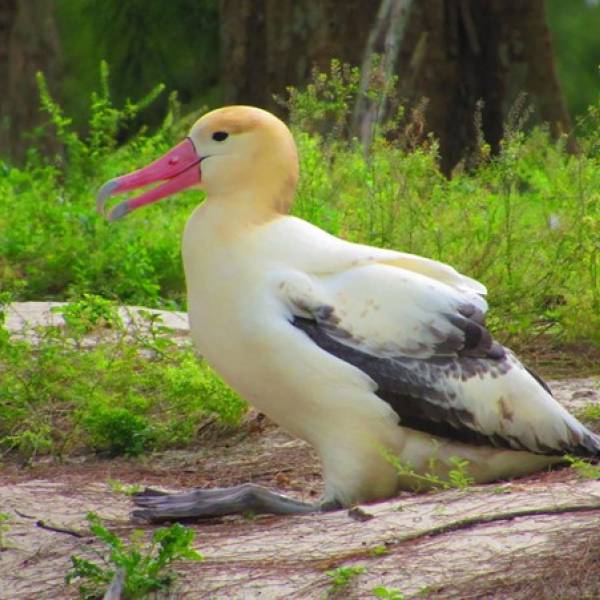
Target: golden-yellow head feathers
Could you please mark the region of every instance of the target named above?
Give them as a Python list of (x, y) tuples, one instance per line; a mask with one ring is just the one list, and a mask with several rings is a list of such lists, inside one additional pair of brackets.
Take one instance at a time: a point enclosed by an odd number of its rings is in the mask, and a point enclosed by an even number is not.
[(234, 199), (238, 202), (251, 202), (256, 204), (257, 209), (270, 210), (280, 213), (289, 212), (298, 179), (298, 163), (296, 147), (290, 131), (282, 121), (270, 113), (259, 108), (247, 106), (231, 106), (212, 111), (199, 119), (190, 130), (190, 137), (198, 154), (202, 158), (201, 167), (202, 176), (201, 187), (206, 191), (209, 198)]

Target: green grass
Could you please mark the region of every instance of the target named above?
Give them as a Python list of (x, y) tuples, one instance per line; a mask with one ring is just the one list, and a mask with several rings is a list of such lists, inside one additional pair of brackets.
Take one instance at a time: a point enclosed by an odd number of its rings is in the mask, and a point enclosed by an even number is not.
[[(400, 249), (445, 261), (486, 284), (490, 290), (491, 326), (506, 339), (521, 339), (541, 330), (572, 340), (600, 341), (600, 283), (598, 279), (600, 231), (600, 104), (590, 109), (587, 128), (596, 134), (581, 140), (582, 154), (571, 157), (540, 128), (528, 133), (510, 129), (499, 156), (490, 159), (485, 147), (480, 148), (476, 169), (466, 173), (459, 168), (449, 181), (437, 169), (437, 145), (431, 140), (415, 141), (407, 134), (394, 143), (379, 135), (368, 158), (356, 143), (343, 141), (331, 132), (343, 131), (354, 91), (356, 74), (336, 68), (331, 85), (323, 73), (309, 92), (293, 92), (290, 99), (301, 161), (301, 180), (294, 213), (352, 241)], [(181, 138), (189, 122), (179, 119), (175, 103), (158, 132), (141, 131), (127, 146), (117, 147), (114, 139), (118, 124), (132, 119), (160, 93), (158, 89), (140, 102), (118, 110), (111, 105), (106, 71), (103, 67), (103, 89), (93, 98), (90, 134), (83, 140), (44, 90), (43, 105), (66, 148), (61, 157), (42, 157), (32, 149), (27, 168), (0, 167), (0, 279), (3, 291), (11, 291), (16, 299), (70, 299), (90, 292), (127, 303), (184, 308), (184, 283), (179, 250), (182, 228), (193, 206), (202, 199), (196, 191), (148, 208), (110, 226), (94, 210), (94, 192), (103, 181), (148, 163)], [(411, 129), (400, 112), (398, 128)]]
[[(543, 127), (526, 133), (519, 130), (519, 111), (511, 118), (500, 155), (492, 157), (484, 144), (466, 161), (473, 169), (458, 167), (450, 181), (439, 173), (435, 140), (415, 138), (411, 122), (422, 118), (418, 112), (407, 118), (400, 109), (395, 119), (379, 132), (368, 155), (355, 141), (342, 139), (339, 134), (347, 130), (358, 73), (333, 62), (331, 72), (316, 74), (314, 83), (306, 91), (290, 90), (288, 104), (301, 162), (301, 178), (294, 213), (348, 240), (412, 252), (440, 260), (485, 283), (490, 291), (489, 326), (503, 342), (517, 345), (540, 334), (559, 340), (600, 344), (600, 101), (588, 111), (579, 156), (567, 155), (562, 142), (552, 142)], [(41, 105), (64, 150), (59, 156), (42, 156), (33, 145), (25, 168), (0, 163), (0, 290), (5, 300), (75, 300), (104, 298), (116, 303), (185, 309), (185, 287), (180, 256), (180, 239), (185, 220), (202, 196), (193, 191), (138, 211), (112, 226), (95, 212), (95, 191), (106, 180), (149, 163), (182, 138), (194, 116), (182, 119), (174, 97), (162, 126), (154, 133), (143, 129), (123, 147), (115, 141), (120, 126), (134, 122), (163, 90), (159, 87), (139, 101), (117, 109), (110, 100), (107, 65), (101, 65), (101, 88), (92, 98), (89, 132), (83, 137), (49, 95), (40, 76)], [(199, 367), (190, 349), (171, 348), (168, 353), (151, 349), (150, 360), (141, 352), (150, 340), (127, 344), (123, 334), (84, 352), (78, 350), (83, 334), (71, 325), (66, 331), (46, 330), (39, 345), (10, 340), (0, 331), (0, 449), (31, 456), (41, 453), (63, 454), (80, 450), (134, 454), (153, 449), (192, 443), (199, 422), (210, 411), (233, 423), (240, 416), (242, 404), (202, 362)], [(401, 133), (393, 142), (387, 138), (391, 129)]]
[(16, 454), (27, 460), (46, 453), (59, 458), (75, 452), (90, 451), (111, 455), (135, 455), (148, 451), (193, 444), (199, 427), (211, 416), (224, 423), (237, 424), (246, 406), (203, 362), (199, 362), (189, 346), (179, 347), (170, 339), (168, 330), (156, 318), (148, 319), (145, 330), (141, 328), (133, 333), (122, 324), (113, 303), (95, 296), (86, 296), (83, 300), (68, 307), (64, 313), (66, 324), (64, 329), (53, 327), (40, 329), (21, 340), (11, 339), (0, 323), (0, 415), (0, 452)]

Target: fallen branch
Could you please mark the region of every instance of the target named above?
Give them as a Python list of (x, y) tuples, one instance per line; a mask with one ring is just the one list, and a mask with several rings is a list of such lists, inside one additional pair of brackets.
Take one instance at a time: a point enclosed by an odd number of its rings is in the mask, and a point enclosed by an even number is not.
[[(479, 525), (511, 520), (524, 517), (557, 515), (569, 513), (588, 512), (600, 510), (600, 503), (585, 505), (571, 505), (525, 509), (485, 515), (479, 515), (444, 524), (408, 534), (395, 539), (385, 541), (384, 545), (387, 550), (405, 543), (438, 536), (475, 527)], [(372, 548), (364, 547), (325, 560), (319, 559), (312, 561), (314, 566), (321, 569), (331, 569), (342, 565), (349, 561), (372, 557)]]
[(36, 521), (36, 526), (42, 529), (54, 532), (61, 533), (75, 537), (80, 538), (86, 537), (86, 534), (82, 533), (78, 531), (62, 527), (52, 525), (48, 524), (42, 520)]
[(553, 515), (589, 511), (600, 510), (600, 503), (588, 505), (576, 505), (511, 511), (504, 513), (500, 513), (489, 515), (481, 515), (462, 519), (458, 521), (435, 527), (408, 535), (388, 543), (393, 545), (428, 537), (432, 537), (469, 528), (474, 526), (523, 517)]

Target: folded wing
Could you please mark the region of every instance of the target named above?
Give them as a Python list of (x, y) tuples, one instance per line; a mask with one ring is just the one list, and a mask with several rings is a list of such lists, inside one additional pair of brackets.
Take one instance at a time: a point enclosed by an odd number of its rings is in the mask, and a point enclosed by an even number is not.
[(477, 283), (456, 274), (454, 283), (397, 265), (406, 259), (398, 258), (377, 262), (356, 262), (357, 266), (333, 273), (291, 276), (284, 286), (292, 313), (291, 322), (323, 350), (358, 368), (371, 377), (377, 387), (376, 394), (393, 408), (403, 426), (460, 442), (489, 445), (546, 454), (572, 453), (587, 456), (600, 454), (600, 441), (554, 400), (545, 384), (522, 365), (513, 354), (494, 340), (485, 326), (486, 303), (477, 292)]

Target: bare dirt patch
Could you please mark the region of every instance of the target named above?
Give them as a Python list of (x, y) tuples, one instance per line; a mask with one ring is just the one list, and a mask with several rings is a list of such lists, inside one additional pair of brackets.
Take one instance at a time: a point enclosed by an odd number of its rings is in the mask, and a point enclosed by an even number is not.
[[(305, 517), (224, 518), (191, 525), (196, 531), (195, 547), (206, 556), (202, 563), (179, 564), (181, 575), (170, 598), (274, 599), (295, 598), (370, 598), (376, 585), (399, 589), (409, 598), (596, 598), (600, 592), (597, 570), (600, 558), (600, 481), (578, 481), (570, 469), (562, 469), (516, 481), (427, 495), (403, 494), (393, 501), (362, 507), (373, 518), (361, 522), (345, 512)], [(167, 452), (133, 460), (82, 459), (63, 465), (4, 466), (0, 488), (0, 511), (11, 514), (8, 548), (0, 553), (0, 599), (48, 599), (77, 597), (75, 586), (68, 588), (62, 583), (72, 554), (81, 554), (91, 542), (84, 517), (89, 510), (99, 513), (120, 536), (140, 526), (129, 521), (130, 498), (111, 490), (108, 479), (176, 490), (196, 486), (220, 486), (252, 481), (278, 488), (298, 498), (312, 500), (323, 491), (318, 460), (308, 445), (292, 438), (262, 417), (252, 412), (238, 433), (208, 432), (195, 450)], [(334, 591), (328, 571), (345, 566), (364, 566), (365, 572), (353, 579), (346, 588)], [(39, 520), (66, 533), (39, 528)]]
[[(372, 518), (365, 520), (353, 518), (347, 511), (303, 517), (224, 518), (191, 525), (196, 531), (195, 547), (206, 556), (204, 562), (179, 565), (180, 576), (169, 598), (270, 599), (374, 598), (372, 590), (377, 586), (399, 589), (407, 598), (579, 599), (600, 597), (600, 481), (579, 481), (571, 469), (562, 469), (515, 481), (426, 495), (402, 494), (395, 500), (362, 507)], [(7, 462), (0, 470), (0, 512), (11, 515), (4, 549), (0, 550), (0, 600), (76, 598), (76, 586), (66, 587), (63, 580), (73, 554), (81, 554), (92, 542), (85, 519), (87, 511), (96, 511), (119, 536), (136, 528), (153, 529), (130, 521), (131, 500), (108, 485), (108, 479), (171, 490), (232, 485), (250, 481), (274, 487), (303, 500), (312, 501), (323, 492), (318, 459), (307, 444), (292, 438), (259, 414), (250, 411), (241, 428), (229, 432), (208, 424), (193, 449), (157, 453), (136, 459), (109, 459), (81, 456), (59, 465), (45, 460), (26, 466)], [(575, 413), (589, 403), (600, 403), (598, 376), (585, 379), (550, 382), (559, 400)], [(365, 570), (342, 589), (334, 589), (328, 571), (347, 566), (362, 566)]]
[[(365, 570), (334, 598), (370, 598), (374, 587), (381, 585), (402, 590), (406, 597), (454, 598), (592, 598), (598, 590), (597, 568), (600, 537), (600, 481), (579, 482), (565, 470), (544, 477), (428, 495), (403, 494), (393, 501), (362, 507), (372, 518), (365, 521), (352, 518), (347, 511), (308, 517), (262, 517), (250, 520), (235, 517), (191, 525), (197, 532), (195, 547), (205, 555), (203, 563), (179, 564), (181, 575), (170, 598), (322, 598), (333, 589), (327, 572), (343, 566), (362, 566)], [(0, 486), (0, 505), (12, 516), (7, 548), (0, 555), (1, 598), (55, 599), (77, 597), (74, 587), (66, 588), (63, 582), (71, 554), (81, 554), (91, 542), (83, 516), (91, 509), (99, 513), (120, 536), (139, 526), (129, 522), (130, 500), (91, 476), (99, 473), (90, 465), (87, 482), (82, 470), (70, 481), (66, 472), (53, 478), (35, 479)], [(160, 475), (144, 472), (141, 478), (149, 483)], [(40, 521), (64, 532), (49, 530), (38, 526)], [(252, 476), (254, 471), (246, 465), (243, 474)], [(295, 471), (291, 479), (299, 484), (301, 477)]]

